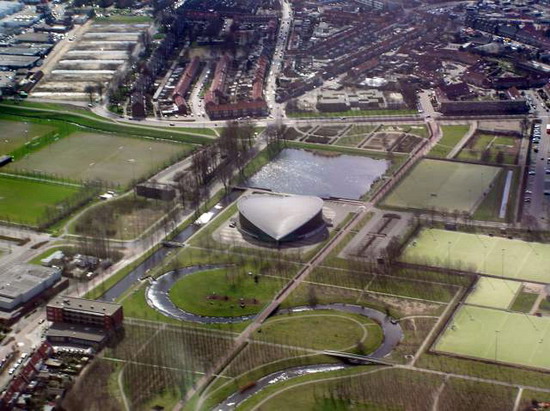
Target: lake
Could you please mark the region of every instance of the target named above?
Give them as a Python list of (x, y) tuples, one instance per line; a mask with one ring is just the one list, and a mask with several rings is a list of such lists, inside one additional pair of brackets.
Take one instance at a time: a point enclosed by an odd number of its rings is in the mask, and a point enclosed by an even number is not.
[(334, 155), (334, 152), (317, 152), (299, 149), (283, 149), (279, 155), (245, 182), (245, 186), (267, 189), (277, 192), (325, 197), (334, 197), (352, 199), (359, 199), (368, 192), (373, 182), (379, 177), (383, 175), (390, 165), (389, 161), (382, 159), (374, 159), (369, 157), (340, 154)]

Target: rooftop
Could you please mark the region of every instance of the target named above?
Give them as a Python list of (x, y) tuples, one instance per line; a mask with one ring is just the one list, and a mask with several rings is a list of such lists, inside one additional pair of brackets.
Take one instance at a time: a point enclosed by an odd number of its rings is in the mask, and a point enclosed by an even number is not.
[(309, 196), (296, 196), (282, 197), (267, 195), (250, 195), (240, 199), (238, 203), (239, 212), (250, 222), (274, 239), (279, 240), (290, 234), (305, 224), (318, 214), (323, 208), (323, 200), (317, 197)]
[(18, 265), (14, 265), (0, 271), (0, 300), (11, 300), (33, 289), (38, 285), (51, 278), (51, 277), (59, 274), (59, 269), (29, 264), (22, 264)]
[(48, 338), (67, 338), (67, 337), (100, 343), (107, 337), (104, 331), (98, 328), (80, 325), (79, 324), (53, 323), (46, 333)]
[(115, 303), (92, 300), (81, 298), (66, 296), (58, 296), (50, 301), (48, 305), (50, 307), (79, 310), (80, 311), (86, 311), (92, 313), (100, 313), (108, 315), (113, 315), (122, 305)]

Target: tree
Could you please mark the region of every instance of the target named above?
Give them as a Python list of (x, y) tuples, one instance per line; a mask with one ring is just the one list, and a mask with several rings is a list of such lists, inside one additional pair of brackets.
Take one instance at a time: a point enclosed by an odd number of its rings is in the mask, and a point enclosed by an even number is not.
[(87, 85), (84, 90), (88, 95), (90, 104), (94, 103), (93, 102), (93, 96), (95, 91), (95, 87), (92, 85)]
[(503, 164), (504, 162), (504, 155), (503, 151), (499, 150), (496, 156), (496, 160), (497, 164)]

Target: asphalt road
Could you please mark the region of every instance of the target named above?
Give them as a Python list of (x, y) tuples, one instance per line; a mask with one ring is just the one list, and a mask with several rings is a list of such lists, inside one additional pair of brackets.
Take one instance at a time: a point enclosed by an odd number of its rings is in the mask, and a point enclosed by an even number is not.
[(548, 224), (548, 208), (550, 204), (549, 197), (544, 195), (544, 185), (546, 180), (550, 181), (550, 174), (546, 175), (546, 169), (550, 169), (550, 163), (547, 162), (550, 157), (550, 137), (546, 132), (546, 128), (549, 123), (550, 118), (542, 102), (536, 93), (531, 92), (532, 99), (536, 106), (537, 117), (541, 122), (541, 137), (537, 154), (531, 146), (531, 163), (529, 167), (530, 172), (536, 172), (528, 177), (526, 190), (531, 191), (531, 193), (525, 193), (524, 198), (531, 198), (530, 203), (524, 202), (524, 214), (528, 214), (535, 218), (538, 223), (544, 225)]

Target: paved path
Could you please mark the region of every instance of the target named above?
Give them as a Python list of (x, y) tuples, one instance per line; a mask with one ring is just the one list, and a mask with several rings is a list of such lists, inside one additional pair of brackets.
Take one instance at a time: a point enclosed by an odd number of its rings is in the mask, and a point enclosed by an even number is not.
[(446, 157), (447, 159), (451, 159), (455, 157), (461, 151), (464, 146), (470, 139), (474, 134), (477, 128), (478, 123), (477, 121), (474, 121), (470, 122), (470, 127), (468, 131), (462, 138), (453, 148), (448, 154)]

